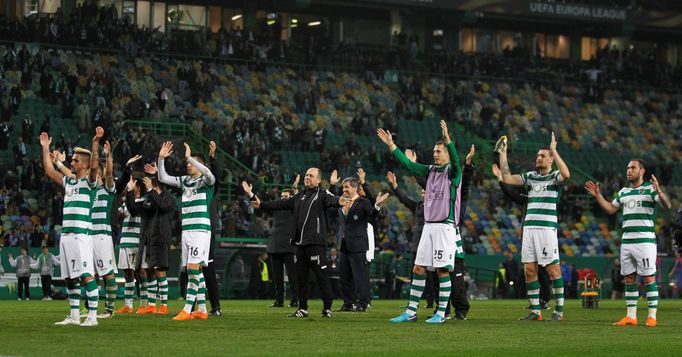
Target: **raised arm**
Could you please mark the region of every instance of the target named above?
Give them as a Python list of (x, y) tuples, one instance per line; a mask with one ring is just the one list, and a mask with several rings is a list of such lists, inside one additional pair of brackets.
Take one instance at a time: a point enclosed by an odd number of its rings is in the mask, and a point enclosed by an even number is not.
[(567, 182), (570, 177), (570, 172), (568, 167), (563, 160), (559, 154), (557, 150), (557, 143), (554, 132), (552, 132), (551, 137), (550, 148), (550, 152), (554, 158), (554, 162), (556, 163), (561, 176), (561, 182)]
[(209, 168), (213, 174), (215, 178), (214, 189), (214, 196), (217, 197), (221, 187), (221, 183), (223, 178), (222, 175), (222, 171), (219, 162), (215, 159), (215, 154), (217, 147), (216, 143), (212, 140), (209, 145)]
[(124, 170), (123, 176), (117, 180), (116, 185), (116, 192), (124, 192), (126, 186), (130, 179), (132, 175), (132, 167), (135, 162), (139, 161), (143, 157), (140, 155), (136, 155), (129, 159), (126, 164)]
[(92, 140), (91, 156), (90, 161), (90, 169), (88, 179), (90, 183), (97, 182), (97, 175), (99, 167), (99, 143), (100, 139), (104, 136), (104, 129), (101, 127), (97, 127), (95, 135)]
[(507, 146), (506, 142), (500, 143), (499, 159), (500, 163), (499, 167), (501, 172), (502, 181), (501, 182), (506, 184), (518, 186), (523, 186), (523, 180), (521, 175), (516, 174), (512, 175), (509, 168), (507, 156)]
[(111, 146), (108, 140), (104, 144), (103, 154), (105, 155), (106, 164), (104, 172), (105, 176), (104, 177), (105, 187), (107, 190), (111, 190), (115, 192), (115, 184), (113, 174), (113, 158)]
[(64, 161), (66, 161), (66, 157), (65, 152), (61, 152), (58, 150), (53, 150), (51, 155), (51, 159), (53, 163), (57, 168), (61, 174), (67, 177), (71, 178), (75, 178), (75, 176), (70, 169), (63, 164)]
[(528, 201), (527, 197), (521, 191), (521, 187), (519, 186), (512, 185), (502, 182), (502, 176), (501, 171), (497, 165), (498, 164), (492, 164), (492, 172), (496, 177), (503, 194), (514, 202), (520, 205), (525, 205)]
[(652, 175), (651, 182), (653, 187), (659, 198), (658, 202), (660, 206), (664, 208), (669, 209), (672, 207), (671, 203), (668, 197), (663, 191), (660, 186), (655, 175)]
[(135, 195), (133, 191), (136, 184), (136, 180), (131, 176), (129, 181), (126, 187), (126, 206), (130, 215), (136, 216), (140, 216), (143, 211), (143, 202), (136, 202)]
[(204, 182), (209, 186), (213, 186), (215, 183), (215, 177), (207, 166), (201, 163), (197, 160), (191, 157), (191, 149), (189, 145), (185, 142), (185, 149), (186, 160), (198, 169), (204, 177)]
[(398, 161), (410, 171), (417, 176), (424, 177), (428, 176), (430, 167), (428, 165), (424, 165), (413, 162), (408, 159), (405, 155), (395, 144), (392, 137), (391, 133), (381, 128), (377, 129), (377, 134), (380, 139), (388, 148), (391, 153), (396, 157)]
[(40, 134), (40, 142), (42, 149), (43, 161), (43, 165), (46, 176), (61, 185), (65, 184), (63, 182), (64, 175), (54, 169), (54, 166), (50, 157), (49, 147), (51, 143), (52, 139), (47, 133), (44, 132)]
[(450, 175), (456, 185), (459, 185), (462, 175), (462, 170), (460, 164), (459, 159), (454, 143), (451, 139), (448, 129), (446, 121), (441, 119), (440, 124), (443, 140), (445, 141), (448, 152), (449, 153), (451, 169), (450, 171)]
[(595, 197), (599, 205), (606, 213), (610, 215), (614, 214), (619, 211), (619, 207), (615, 206), (615, 205), (604, 198), (600, 191), (600, 187), (599, 183), (595, 183), (591, 181), (587, 181), (584, 186), (588, 193)]
[[(462, 174), (461, 197), (462, 201), (464, 202), (468, 200), (469, 189), (474, 173), (473, 158), (475, 154), (475, 147), (472, 143), (470, 150), (465, 159), (465, 166)], [(465, 210), (464, 208), (461, 211), (463, 214)]]
[(359, 183), (362, 187), (365, 193), (365, 198), (366, 198), (373, 204), (375, 203), (376, 199), (376, 197), (370, 185), (366, 181), (366, 172), (361, 168), (360, 167), (357, 171), (358, 176), (359, 180)]
[(162, 146), (159, 152), (158, 163), (158, 178), (159, 182), (175, 187), (180, 188), (181, 186), (180, 178), (178, 177), (168, 175), (165, 168), (164, 160), (173, 153), (173, 145), (171, 141), (166, 141)]
[(386, 175), (387, 179), (391, 185), (392, 190), (400, 202), (413, 212), (417, 206), (417, 202), (407, 196), (407, 194), (401, 189), (398, 186), (396, 177), (394, 173), (389, 170)]

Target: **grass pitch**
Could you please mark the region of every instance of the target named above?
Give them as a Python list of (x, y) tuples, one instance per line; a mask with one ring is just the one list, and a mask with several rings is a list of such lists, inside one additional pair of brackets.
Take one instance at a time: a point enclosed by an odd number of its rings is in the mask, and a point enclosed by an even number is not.
[[(267, 307), (269, 301), (246, 301), (224, 300), (223, 304), (224, 317), (212, 317), (207, 321), (173, 322), (169, 316), (149, 316), (117, 315), (107, 320), (100, 320), (99, 327), (54, 326), (53, 323), (64, 318), (68, 307), (66, 301), (0, 301), (2, 337), (0, 341), (0, 355), (30, 356), (77, 355), (106, 356), (147, 356), (154, 355), (181, 356), (344, 355), (367, 356), (488, 355), (503, 356), (536, 355), (558, 356), (646, 355), (650, 356), (679, 355), (682, 326), (681, 300), (662, 300), (658, 312), (659, 325), (655, 328), (645, 328), (646, 302), (639, 302), (639, 327), (615, 327), (610, 325), (625, 314), (625, 301), (602, 301), (599, 310), (582, 309), (578, 300), (567, 301), (566, 320), (559, 323), (516, 321), (527, 313), (525, 300), (473, 301), (468, 321), (450, 321), (441, 325), (428, 325), (423, 322), (429, 315), (425, 308), (420, 310), (418, 323), (392, 324), (387, 320), (403, 312), (399, 307), (404, 301), (376, 300), (367, 313), (335, 313), (332, 319), (320, 319), (321, 302), (311, 301), (310, 318), (294, 319), (285, 317), (292, 309)], [(172, 301), (169, 309), (174, 312), (180, 310), (182, 302)], [(545, 317), (551, 317), (551, 310), (545, 310)]]

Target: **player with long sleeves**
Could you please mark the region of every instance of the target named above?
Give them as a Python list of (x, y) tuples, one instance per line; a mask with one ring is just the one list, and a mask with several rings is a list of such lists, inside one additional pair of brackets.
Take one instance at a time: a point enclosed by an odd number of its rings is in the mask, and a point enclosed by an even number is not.
[[(167, 174), (165, 167), (165, 159), (172, 154), (173, 144), (169, 141), (163, 144), (159, 153), (158, 164), (158, 178), (161, 183), (181, 189), (182, 193), (181, 205), (182, 213), (182, 266), (186, 266), (188, 274), (187, 293), (184, 308), (179, 314), (175, 316), (173, 320), (208, 319), (208, 313), (205, 300), (206, 288), (202, 267), (208, 265), (211, 236), (210, 203), (214, 194), (215, 177), (205, 164), (205, 160), (201, 154), (192, 154), (190, 146), (185, 143), (185, 157), (187, 161), (187, 175), (181, 176), (171, 176)], [(196, 300), (197, 310), (192, 312), (193, 305)]]

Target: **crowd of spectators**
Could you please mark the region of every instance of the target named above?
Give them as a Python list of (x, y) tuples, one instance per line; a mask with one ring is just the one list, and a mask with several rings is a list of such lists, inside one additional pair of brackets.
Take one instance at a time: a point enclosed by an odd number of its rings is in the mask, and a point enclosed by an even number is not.
[[(530, 67), (518, 50), (511, 50), (499, 55), (450, 54), (445, 61), (415, 53), (418, 38), (396, 34), (394, 48), (388, 52), (374, 52), (343, 43), (343, 54), (339, 61), (369, 58), (369, 62), (359, 74), (348, 72), (329, 72), (250, 63), (236, 65), (210, 61), (141, 55), (144, 50), (192, 48), (183, 46), (208, 46), (211, 56), (227, 43), (235, 56), (265, 59), (286, 55), (286, 45), (251, 51), (269, 37), (235, 29), (208, 35), (208, 45), (202, 33), (185, 33), (181, 44), (165, 39), (165, 35), (146, 29), (138, 29), (109, 9), (98, 9), (89, 3), (76, 10), (67, 21), (59, 14), (44, 18), (35, 17), (8, 27), (19, 39), (72, 44), (86, 39), (93, 48), (122, 49), (123, 55), (97, 51), (78, 52), (40, 48), (5, 46), (1, 48), (0, 82), (0, 149), (17, 153), (15, 162), (0, 163), (1, 204), (5, 245), (52, 244), (58, 235), (62, 197), (59, 189), (43, 178), (42, 161), (21, 146), (36, 146), (35, 136), (41, 131), (51, 132), (55, 146), (70, 155), (77, 144), (87, 144), (95, 126), (103, 126), (114, 148), (115, 162), (119, 165), (138, 152), (152, 162), (159, 147), (158, 138), (129, 121), (138, 119), (186, 123), (196, 132), (219, 143), (219, 147), (254, 171), (255, 176), (233, 168), (228, 174), (234, 184), (245, 178), (259, 182), (291, 184), (298, 168), (287, 167), (284, 152), (319, 152), (319, 164), (325, 173), (337, 168), (343, 177), (353, 175), (359, 165), (378, 175), (395, 168), (392, 157), (376, 144), (374, 129), (381, 126), (395, 133), (403, 120), (426, 120), (440, 116), (462, 124), (468, 132), (487, 139), (495, 139), (504, 132), (514, 140), (524, 140), (525, 135), (548, 134), (555, 122), (572, 123), (557, 130), (560, 141), (576, 149), (620, 150), (637, 154), (645, 151), (667, 166), (663, 158), (681, 159), (682, 151), (667, 123), (679, 125), (679, 95), (659, 90), (604, 89), (598, 99), (589, 97), (590, 88), (571, 83), (559, 75), (544, 83), (527, 76), (525, 82), (482, 79)], [(588, 67), (603, 72), (595, 79), (596, 85), (621, 80), (640, 68), (660, 63), (655, 51), (650, 54), (602, 49), (594, 59), (564, 73), (586, 73)], [(254, 215), (247, 201), (237, 195), (221, 209), (223, 235), (230, 236), (265, 236), (268, 218)], [(401, 250), (408, 244), (410, 221), (405, 210), (394, 204), (378, 222), (378, 246), (386, 250)], [(72, 135), (51, 131), (51, 117), (16, 119), (25, 98), (37, 98), (59, 110), (51, 116), (67, 120), (81, 135)], [(397, 75), (392, 69), (418, 59), (436, 64), (432, 71), (466, 76), (468, 80), (453, 81), (442, 76)], [(416, 142), (407, 135), (397, 135), (403, 146), (419, 148), (421, 157), (430, 157), (428, 143)], [(497, 194), (483, 194), (478, 201), (492, 214), (499, 205)], [(582, 219), (582, 207), (562, 210), (563, 218)], [(485, 190), (494, 190), (494, 183), (482, 173), (476, 183)], [(311, 40), (311, 53), (327, 55), (320, 42)], [(646, 128), (649, 133), (633, 139), (635, 128)], [(569, 185), (566, 193), (582, 191), (580, 185)], [(166, 164), (181, 173), (181, 161)], [(616, 188), (621, 183), (613, 180), (604, 186)], [(669, 73), (662, 70), (661, 78), (673, 78)], [(609, 173), (604, 178), (622, 176)], [(485, 234), (477, 229), (475, 237)]]

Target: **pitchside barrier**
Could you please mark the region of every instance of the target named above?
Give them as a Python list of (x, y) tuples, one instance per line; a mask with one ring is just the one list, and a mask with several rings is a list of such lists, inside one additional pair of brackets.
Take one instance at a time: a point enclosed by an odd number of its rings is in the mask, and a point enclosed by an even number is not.
[[(256, 256), (265, 250), (267, 239), (255, 238), (219, 238), (214, 259), (221, 295), (225, 299), (248, 299), (253, 297), (249, 288), (253, 283), (252, 277), (259, 277), (259, 273), (254, 275)], [(507, 258), (500, 255), (479, 256), (475, 255), (466, 255), (465, 262), (467, 273), (466, 280), (469, 287), (469, 297), (473, 299), (486, 299), (492, 297), (497, 269)], [(562, 261), (569, 265), (575, 265), (580, 274), (596, 273), (602, 283), (601, 298), (610, 298), (612, 285), (611, 274), (615, 257), (561, 257)], [(384, 253), (377, 251), (374, 260), (370, 265), (370, 276), (373, 298), (378, 299), (387, 297), (386, 284), (387, 271), (393, 258), (393, 253)], [(8, 253), (15, 257), (20, 256), (20, 248), (12, 247), (2, 247), (0, 262), (5, 272), (0, 278), (0, 299), (17, 299), (15, 267), (10, 267)], [(175, 299), (179, 297), (178, 279), (180, 271), (180, 250), (172, 249), (169, 256), (169, 299)], [(662, 297), (669, 297), (671, 289), (668, 273), (674, 264), (674, 258), (660, 256), (659, 269), (659, 287), (662, 292)], [(408, 252), (402, 260), (396, 263), (396, 276), (405, 281), (401, 297), (405, 297), (409, 286), (410, 272), (412, 268), (412, 256)], [(32, 299), (40, 299), (42, 295), (39, 271), (33, 269), (30, 281), (30, 286)], [(53, 276), (53, 288), (63, 288), (65, 284), (58, 265)], [(120, 270), (116, 277), (119, 283), (118, 297), (123, 297), (123, 274)], [(41, 253), (39, 248), (29, 248), (29, 256), (36, 257)], [(57, 255), (59, 248), (50, 248), (50, 252)], [(519, 268), (521, 270), (520, 257), (516, 257)], [(287, 289), (291, 288), (285, 274)], [(317, 293), (318, 288), (310, 290)], [(508, 293), (508, 297), (515, 295)]]

